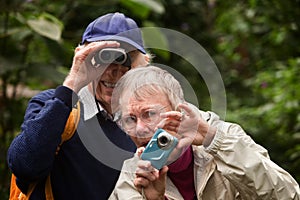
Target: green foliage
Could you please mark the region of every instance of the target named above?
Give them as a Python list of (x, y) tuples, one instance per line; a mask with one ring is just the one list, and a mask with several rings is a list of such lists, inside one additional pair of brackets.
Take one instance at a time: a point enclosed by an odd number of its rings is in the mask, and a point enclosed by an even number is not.
[[(136, 19), (139, 25), (145, 27), (162, 27), (178, 31), (192, 38), (201, 44), (214, 59), (221, 72), (226, 89), (227, 101), (227, 113), (226, 120), (239, 123), (256, 141), (268, 149), (272, 159), (292, 174), (300, 182), (300, 176), (299, 170), (300, 164), (300, 95), (299, 90), (300, 78), (300, 48), (299, 44), (300, 12), (299, 1), (285, 1), (275, 0), (263, 1), (251, 0), (245, 1), (185, 0), (125, 0), (103, 1), (83, 0), (51, 1), (47, 0), (33, 1), (10, 0), (0, 2), (0, 141), (0, 168), (2, 176), (0, 182), (0, 199), (7, 199), (9, 182), (9, 171), (6, 164), (6, 151), (12, 139), (19, 131), (28, 99), (34, 94), (26, 94), (27, 89), (40, 90), (56, 86), (61, 84), (71, 65), (74, 47), (79, 43), (84, 29), (90, 21), (105, 13), (118, 11)], [(207, 87), (198, 73), (185, 59), (166, 51), (157, 49), (149, 49), (155, 54), (154, 62), (172, 66), (188, 79), (198, 97), (201, 109), (208, 110), (211, 102)], [(145, 44), (156, 42), (167, 48), (167, 40), (159, 31), (155, 31), (145, 37), (152, 39)], [(180, 45), (175, 39), (171, 45)]]
[(300, 162), (299, 145), (300, 140), (299, 136), (300, 130), (300, 94), (299, 90), (300, 82), (299, 70), (300, 64), (300, 58), (296, 58), (287, 61), (287, 63), (276, 63), (272, 69), (258, 72), (255, 77), (253, 77), (247, 80), (247, 85), (252, 88), (252, 95), (248, 97), (257, 101), (254, 105), (251, 106), (247, 105), (237, 108), (237, 110), (231, 113), (229, 117), (234, 121), (244, 124), (247, 128), (248, 132), (256, 139), (256, 141), (266, 147), (270, 152), (271, 157), (284, 168), (287, 169), (299, 180), (298, 170)]
[[(297, 44), (299, 39), (295, 36), (299, 33), (299, 19), (300, 15), (299, 4), (295, 0), (288, 3), (280, 1), (257, 1), (253, 0), (236, 3), (230, 2), (225, 2), (217, 7), (218, 13), (216, 20), (219, 43), (217, 45), (217, 51), (221, 54), (216, 57), (221, 66), (225, 83), (227, 87), (228, 105), (227, 119), (241, 124), (254, 138), (259, 143), (268, 149), (272, 159), (281, 166), (288, 170), (299, 182), (300, 178), (298, 170), (300, 165), (299, 148), (299, 104), (300, 94), (297, 89), (300, 85), (299, 70), (299, 62), (300, 48)], [(227, 8), (227, 12), (221, 11)]]

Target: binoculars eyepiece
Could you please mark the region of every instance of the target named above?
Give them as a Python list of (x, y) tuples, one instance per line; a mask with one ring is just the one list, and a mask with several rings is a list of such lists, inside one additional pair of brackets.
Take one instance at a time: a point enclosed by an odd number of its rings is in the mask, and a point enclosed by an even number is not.
[(118, 64), (123, 65), (123, 66), (131, 68), (131, 60), (129, 55), (124, 49), (120, 48), (105, 48), (98, 51), (97, 51), (92, 59), (92, 63), (96, 64), (113, 64), (111, 63)]

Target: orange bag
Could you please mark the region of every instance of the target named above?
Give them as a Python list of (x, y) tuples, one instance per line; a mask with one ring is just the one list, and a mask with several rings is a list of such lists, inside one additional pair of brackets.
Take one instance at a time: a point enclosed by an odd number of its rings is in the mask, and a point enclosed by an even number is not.
[[(58, 154), (60, 148), (63, 143), (64, 142), (70, 139), (73, 135), (77, 127), (80, 117), (80, 104), (81, 103), (77, 102), (77, 107), (73, 108), (71, 113), (70, 114), (61, 137), (62, 137), (62, 140), (59, 146), (57, 147), (56, 154)], [(11, 177), (10, 192), (10, 196), (9, 200), (29, 200), (30, 196), (35, 188), (35, 187), (37, 183), (33, 183), (29, 186), (27, 194), (22, 193), (21, 191), (18, 187), (16, 183), (16, 178), (14, 174), (13, 173)], [(45, 185), (45, 192), (46, 200), (54, 200), (51, 184), (50, 175), (49, 173)]]

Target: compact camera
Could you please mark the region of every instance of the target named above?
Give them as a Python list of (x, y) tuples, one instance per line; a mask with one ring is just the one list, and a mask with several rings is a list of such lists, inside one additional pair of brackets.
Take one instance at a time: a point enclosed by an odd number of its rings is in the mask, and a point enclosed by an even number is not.
[(130, 68), (131, 66), (131, 61), (130, 57), (123, 48), (105, 48), (98, 51), (96, 52), (91, 61), (93, 65), (104, 64), (110, 64), (114, 63), (115, 64), (119, 64)]
[(162, 129), (158, 129), (153, 136), (147, 145), (141, 156), (142, 161), (143, 160), (148, 160), (150, 161), (152, 166), (159, 170), (160, 169), (166, 164), (169, 156), (176, 146), (178, 142), (178, 139)]

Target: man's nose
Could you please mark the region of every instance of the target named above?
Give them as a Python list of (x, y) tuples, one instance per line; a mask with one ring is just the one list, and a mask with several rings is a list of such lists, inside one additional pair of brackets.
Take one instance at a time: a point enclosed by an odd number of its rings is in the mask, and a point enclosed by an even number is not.
[(121, 66), (115, 64), (113, 64), (117, 66), (113, 66), (109, 71), (109, 72), (112, 77), (116, 77), (117, 78), (123, 76), (125, 74), (123, 68), (122, 70), (123, 66)]

